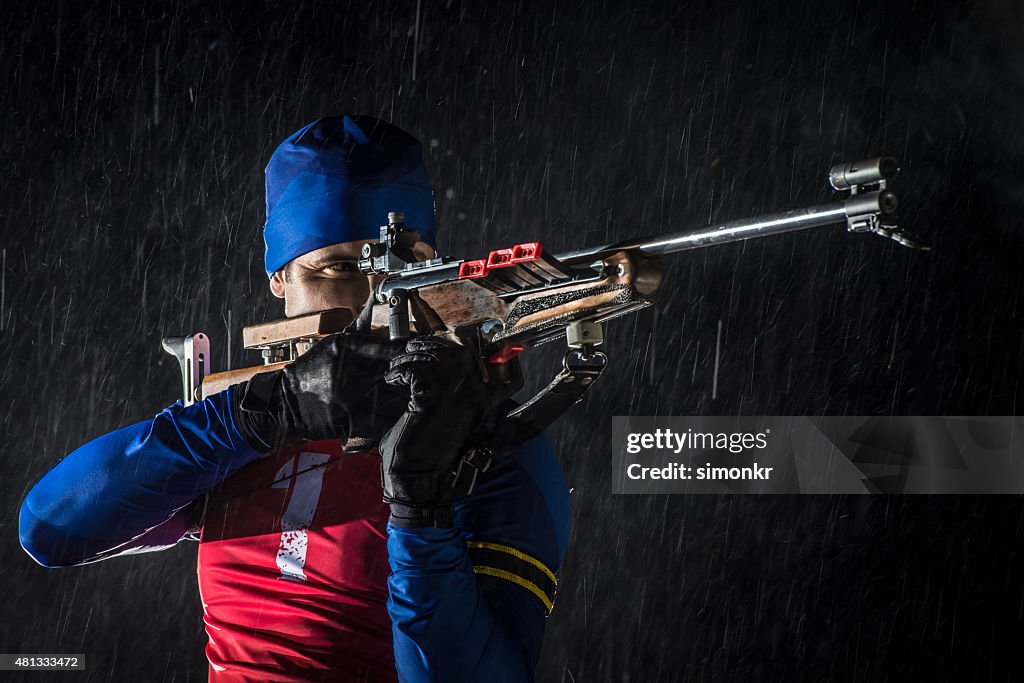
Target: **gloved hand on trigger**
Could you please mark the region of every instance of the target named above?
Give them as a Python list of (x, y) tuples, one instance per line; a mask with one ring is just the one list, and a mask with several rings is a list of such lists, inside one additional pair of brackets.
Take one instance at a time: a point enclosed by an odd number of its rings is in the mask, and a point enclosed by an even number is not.
[(404, 351), (404, 343), (366, 334), (345, 332), (326, 337), (282, 370), (259, 374), (236, 387), (232, 409), (239, 429), (253, 447), (262, 451), (308, 440), (365, 438), (377, 441), (406, 409), (407, 394), (383, 381), (393, 358)]
[(465, 347), (437, 336), (409, 339), (404, 353), (393, 360), (385, 378), (388, 383), (409, 388), (408, 409), (384, 436), (380, 443), (384, 499), (391, 507), (391, 524), (403, 527), (452, 527), (454, 518), (453, 497), (454, 472), (467, 439), (479, 420), (490, 407), (488, 395), (475, 354)]

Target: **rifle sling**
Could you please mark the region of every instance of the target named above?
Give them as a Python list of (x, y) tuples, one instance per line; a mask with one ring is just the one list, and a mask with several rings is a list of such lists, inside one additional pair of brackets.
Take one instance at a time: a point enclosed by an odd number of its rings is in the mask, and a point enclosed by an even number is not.
[[(582, 400), (583, 395), (601, 375), (607, 364), (606, 360), (597, 366), (570, 362), (571, 353), (566, 359), (565, 367), (549, 384), (521, 406), (512, 411), (498, 422), (481, 444), (467, 448), (457, 466), (454, 488), (457, 496), (472, 494), (478, 474), (487, 470), (493, 462), (505, 456), (515, 447), (540, 434), (574, 405)], [(603, 360), (604, 354), (597, 353)]]

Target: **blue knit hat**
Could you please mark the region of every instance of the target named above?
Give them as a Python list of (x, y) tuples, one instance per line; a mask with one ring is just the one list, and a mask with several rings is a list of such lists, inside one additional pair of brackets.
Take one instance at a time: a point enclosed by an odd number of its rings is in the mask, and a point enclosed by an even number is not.
[(436, 249), (434, 233), (434, 197), (424, 167), (420, 143), (406, 132), (384, 121), (368, 116), (344, 115), (318, 119), (290, 136), (275, 150), (266, 168), (267, 221), (264, 228), (265, 266), (268, 277), (294, 259), (319, 248), (343, 242), (379, 238), (379, 226), (387, 224), (388, 211), (404, 212), (406, 225), (420, 232), (421, 240)]

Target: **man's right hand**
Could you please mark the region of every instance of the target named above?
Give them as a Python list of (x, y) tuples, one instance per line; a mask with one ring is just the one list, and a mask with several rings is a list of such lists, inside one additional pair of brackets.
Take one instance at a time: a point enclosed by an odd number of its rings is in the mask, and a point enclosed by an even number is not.
[(235, 387), (232, 409), (239, 429), (253, 447), (263, 451), (306, 440), (366, 438), (377, 442), (405, 411), (409, 394), (387, 384), (384, 379), (392, 358), (404, 352), (405, 344), (366, 334), (346, 332), (325, 337), (308, 351), (282, 370), (259, 374)]

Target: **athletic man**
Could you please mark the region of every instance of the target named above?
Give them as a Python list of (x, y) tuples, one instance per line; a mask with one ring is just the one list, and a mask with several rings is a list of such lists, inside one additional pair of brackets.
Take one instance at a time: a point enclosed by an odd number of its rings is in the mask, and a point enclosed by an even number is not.
[[(550, 444), (543, 435), (524, 444), (480, 474), (471, 496), (453, 498), (450, 472), (477, 425), (500, 398), (484, 385), (471, 352), (446, 340), (427, 338), (400, 343), (353, 331), (326, 338), (282, 371), (260, 375), (185, 408), (179, 401), (151, 419), (103, 435), (70, 453), (35, 485), (22, 504), (20, 526), (22, 547), (45, 567), (62, 567), (169, 547), (184, 539), (200, 541), (197, 568), (209, 642), (207, 648), (212, 681), (519, 681), (532, 679), (569, 529), (568, 490)], [(369, 295), (369, 280), (354, 266), (362, 244), (374, 240), (389, 211), (400, 211), (423, 238), (415, 250), (427, 256), (433, 253), (434, 207), (418, 141), (389, 124), (363, 115), (320, 118), (284, 140), (267, 165), (266, 268), (273, 294), (284, 299), (287, 317), (343, 306), (358, 314)], [(355, 445), (380, 441), (379, 450)]]

